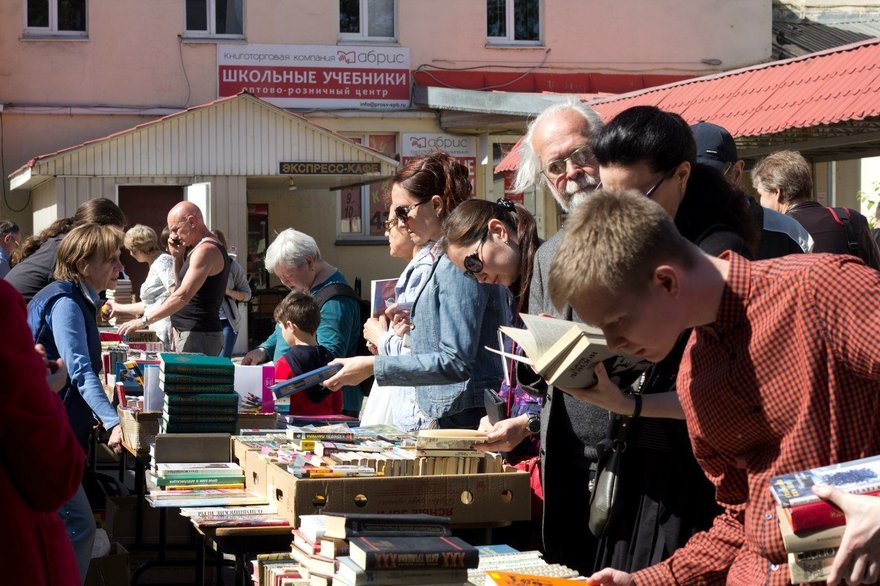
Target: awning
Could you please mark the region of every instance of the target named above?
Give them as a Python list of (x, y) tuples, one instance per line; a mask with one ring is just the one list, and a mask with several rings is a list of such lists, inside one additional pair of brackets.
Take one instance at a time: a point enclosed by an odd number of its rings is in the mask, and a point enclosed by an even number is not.
[(278, 177), (295, 176), (298, 185), (331, 189), (383, 180), (393, 175), (399, 163), (389, 157), (247, 93), (243, 93), (177, 112), (117, 133), (34, 158), (9, 175), (11, 189), (30, 189), (49, 178), (61, 176), (92, 177), (146, 177), (217, 176)]

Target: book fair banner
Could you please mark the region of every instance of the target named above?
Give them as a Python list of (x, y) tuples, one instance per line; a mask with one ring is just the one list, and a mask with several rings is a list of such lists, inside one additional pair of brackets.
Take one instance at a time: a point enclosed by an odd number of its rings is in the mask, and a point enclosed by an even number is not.
[(218, 45), (218, 96), (225, 97), (245, 91), (280, 107), (295, 108), (388, 110), (408, 107), (410, 102), (410, 54), (408, 48), (355, 46), (285, 45), (250, 44), (246, 45)]
[(442, 133), (407, 133), (402, 135), (402, 148), (401, 152), (402, 164), (406, 165), (410, 160), (438, 151), (445, 151), (468, 169), (470, 182), (475, 190), (476, 149), (476, 137), (472, 136), (453, 135)]

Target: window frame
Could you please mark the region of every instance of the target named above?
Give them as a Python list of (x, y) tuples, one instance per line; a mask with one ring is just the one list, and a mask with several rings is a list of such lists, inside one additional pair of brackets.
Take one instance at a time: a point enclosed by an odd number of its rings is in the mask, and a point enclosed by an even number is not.
[[(371, 188), (377, 185), (382, 186), (385, 181), (366, 184), (355, 188), (360, 190), (361, 224), (361, 229), (359, 233), (341, 232), (343, 189), (336, 190), (336, 200), (334, 222), (336, 239), (334, 244), (341, 245), (380, 245), (387, 244), (388, 241), (383, 232), (379, 235), (370, 235), (370, 206)], [(395, 146), (395, 153), (400, 153), (401, 134), (396, 132), (377, 132), (349, 133), (343, 133), (346, 137), (360, 144), (369, 146), (370, 136), (394, 136)]]
[[(486, 36), (486, 42), (488, 46), (506, 46), (529, 47), (540, 47), (544, 45), (543, 37), (544, 5), (543, 0), (537, 0), (538, 4), (538, 15), (539, 25), (538, 40), (533, 41), (529, 40), (515, 40), (515, 0), (505, 0), (505, 27), (507, 34), (502, 37), (494, 37)], [(488, 29), (488, 5), (487, 3), (486, 18), (486, 29)]]
[(186, 28), (187, 24), (186, 20), (187, 0), (182, 3), (183, 17), (183, 38), (188, 40), (193, 39), (209, 39), (238, 40), (245, 39), (246, 24), (246, 19), (245, 0), (236, 0), (241, 3), (242, 21), (242, 33), (238, 34), (217, 33), (215, 29), (216, 25), (216, 4), (217, 0), (206, 0), (208, 12), (207, 17), (207, 30), (203, 31), (199, 30), (190, 30)]
[(397, 42), (399, 26), (398, 19), (398, 0), (392, 0), (393, 22), (393, 35), (389, 37), (368, 36), (369, 27), (368, 6), (369, 0), (359, 0), (360, 24), (360, 33), (344, 33), (338, 30), (340, 17), (339, 4), (337, 1), (337, 27), (338, 41), (342, 43), (392, 43)]
[(28, 6), (31, 0), (24, 0), (23, 5), (23, 38), (46, 38), (50, 37), (62, 39), (82, 39), (88, 37), (89, 23), (89, 6), (90, 0), (84, 0), (85, 4), (85, 20), (84, 29), (80, 31), (66, 31), (58, 29), (58, 2), (61, 0), (48, 0), (49, 12), (49, 26), (45, 27), (33, 27), (28, 25)]

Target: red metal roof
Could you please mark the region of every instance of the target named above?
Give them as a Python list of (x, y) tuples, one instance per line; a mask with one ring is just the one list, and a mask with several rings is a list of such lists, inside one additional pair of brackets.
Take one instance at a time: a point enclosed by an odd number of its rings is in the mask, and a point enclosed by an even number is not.
[(520, 159), (519, 150), (525, 137), (523, 135), (516, 143), (505, 156), (501, 160), (496, 166), (494, 170), (495, 174), (511, 171), (516, 171), (518, 167)]
[(498, 90), (514, 92), (547, 92), (571, 94), (589, 94), (604, 93), (621, 94), (693, 77), (682, 75), (626, 74), (610, 74), (577, 72), (571, 73), (553, 73), (479, 70), (455, 71), (427, 68), (413, 71), (413, 78), (415, 83), (423, 86), (478, 90)]
[[(735, 137), (756, 136), (776, 133), (789, 129), (825, 125), (880, 116), (880, 37), (796, 58), (759, 65), (660, 86), (603, 99), (591, 104), (604, 120), (608, 121), (625, 109), (639, 105), (654, 105), (664, 110), (679, 113), (690, 125), (704, 119), (723, 126)], [(516, 170), (519, 163), (518, 144), (495, 168), (496, 173)]]
[(606, 121), (627, 108), (638, 105), (654, 105), (664, 110), (679, 113), (689, 124), (704, 120), (724, 126), (734, 137), (756, 136), (776, 133), (789, 129), (825, 125), (880, 115), (880, 37), (800, 57), (689, 80), (605, 99), (592, 105)]

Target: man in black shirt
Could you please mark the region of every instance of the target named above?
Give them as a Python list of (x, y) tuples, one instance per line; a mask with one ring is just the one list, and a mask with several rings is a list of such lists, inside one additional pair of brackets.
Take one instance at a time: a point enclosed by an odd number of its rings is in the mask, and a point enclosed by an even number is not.
[[(794, 253), (811, 252), (814, 243), (810, 235), (796, 220), (778, 212), (763, 207), (743, 192), (757, 225), (761, 226), (761, 242), (754, 260), (774, 258)], [(731, 186), (738, 190), (744, 171), (744, 161), (739, 159), (736, 145), (733, 138), (725, 128), (704, 121), (691, 126), (697, 148), (697, 162), (716, 168)]]

